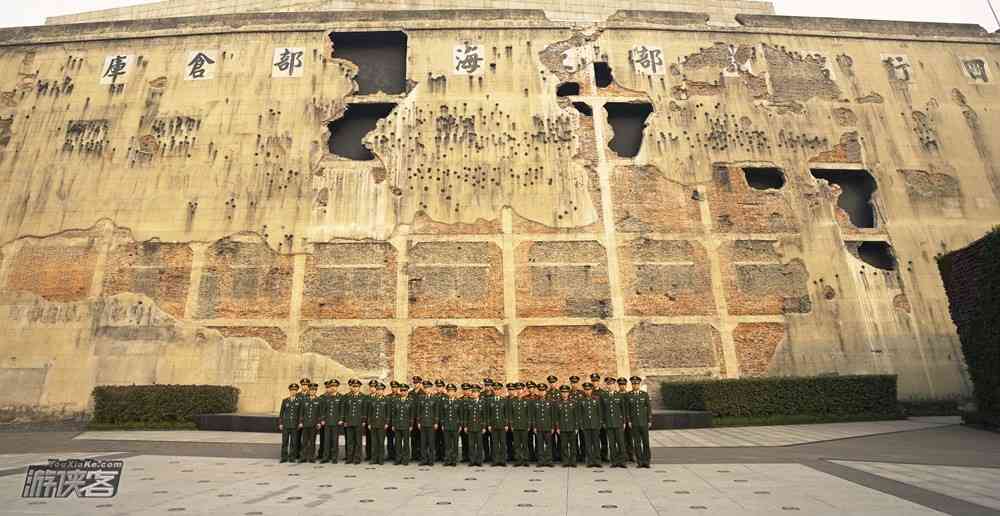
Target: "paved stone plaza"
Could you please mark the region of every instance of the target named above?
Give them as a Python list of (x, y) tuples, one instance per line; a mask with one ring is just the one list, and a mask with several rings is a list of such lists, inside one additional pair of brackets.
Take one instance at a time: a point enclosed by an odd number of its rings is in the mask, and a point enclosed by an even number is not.
[[(202, 514), (225, 515), (345, 514), (526, 515), (624, 514), (635, 515), (698, 514), (865, 514), (888, 515), (957, 514), (1000, 514), (1000, 435), (959, 426), (954, 419), (931, 418), (892, 422), (666, 431), (656, 432), (653, 469), (472, 468), (278, 464), (274, 435), (218, 432), (58, 432), (0, 434), (0, 515), (49, 515), (53, 514), (148, 515)], [(109, 500), (63, 499), (21, 499), (26, 465), (44, 463), (47, 459), (91, 457), (119, 458), (126, 462), (118, 496)]]

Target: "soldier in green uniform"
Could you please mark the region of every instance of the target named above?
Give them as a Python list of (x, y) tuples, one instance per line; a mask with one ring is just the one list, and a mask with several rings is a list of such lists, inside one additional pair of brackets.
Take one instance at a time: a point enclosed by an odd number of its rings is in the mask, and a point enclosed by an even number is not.
[[(297, 398), (300, 403), (300, 411), (302, 405), (308, 398), (309, 388), (311, 384), (311, 380), (304, 377), (300, 379), (299, 384), (300, 388), (297, 394)], [(299, 427), (296, 434), (298, 449), (300, 453), (304, 445), (303, 434), (303, 429)], [(298, 456), (297, 456), (291, 460), (298, 461)]]
[[(485, 425), (489, 427), (489, 408), (495, 395), (493, 390), (492, 379), (488, 378), (483, 378), (483, 388), (479, 397), (483, 402), (486, 413), (486, 421)], [(483, 444), (484, 460), (492, 464), (492, 433), (487, 430), (483, 432), (482, 438)]]
[[(469, 436), (467, 432), (460, 431), (459, 436), (461, 452), (461, 460), (464, 464), (469, 462)], [(461, 386), (462, 391), (458, 399), (459, 400), (462, 413), (464, 413), (465, 407), (467, 403), (471, 398), (471, 383), (462, 383)]]
[(470, 399), (466, 401), (462, 420), (463, 430), (468, 436), (469, 449), (468, 453), (470, 466), (482, 466), (484, 461), (484, 441), (483, 437), (487, 432), (487, 421), (488, 415), (486, 403), (480, 398), (480, 387), (473, 384), (470, 388)]
[(630, 426), (628, 423), (628, 402), (630, 397), (630, 393), (627, 389), (628, 383), (628, 379), (621, 377), (617, 380), (618, 393), (622, 400), (623, 412), (625, 416), (625, 426), (623, 431), (624, 453), (627, 462), (631, 462), (635, 461), (635, 456), (633, 448), (633, 441)]
[(385, 384), (378, 383), (374, 388), (374, 392), (369, 398), (366, 409), (366, 417), (369, 430), (371, 454), (370, 463), (379, 465), (384, 464), (386, 451), (385, 446), (386, 432), (389, 425), (389, 401), (385, 395)]
[(391, 426), (396, 437), (397, 444), (395, 461), (396, 465), (408, 465), (411, 458), (411, 429), (414, 422), (416, 400), (406, 392), (410, 387), (406, 384), (399, 384), (399, 395), (392, 401), (390, 408), (390, 416)]
[(320, 401), (317, 396), (318, 384), (310, 384), (307, 398), (303, 400), (301, 404), (300, 421), (302, 432), (302, 446), (299, 459), (299, 463), (310, 462), (315, 462), (316, 458), (316, 437), (317, 431), (320, 427)]
[[(509, 425), (505, 436), (507, 453), (506, 462), (510, 463), (514, 462), (515, 447), (514, 446), (514, 433), (512, 425)], [(508, 412), (510, 409), (510, 404), (512, 400), (518, 396), (517, 382), (509, 382), (506, 386), (507, 393), (506, 398), (508, 402)]]
[(459, 399), (457, 386), (449, 383), (446, 387), (446, 396), (441, 402), (439, 410), (439, 427), (444, 435), (445, 447), (444, 466), (456, 466), (459, 459), (459, 434), (462, 427), (463, 402)]
[[(366, 461), (371, 462), (371, 457), (372, 446), (371, 443), (371, 427), (369, 425), (364, 427), (364, 456)], [(366, 404), (365, 414), (367, 414), (367, 405), (375, 395), (376, 388), (379, 383), (377, 379), (373, 379), (368, 382), (367, 391), (363, 396)]]
[(633, 441), (633, 447), (638, 467), (643, 468), (650, 468), (651, 456), (651, 451), (649, 443), (649, 430), (652, 414), (650, 399), (648, 394), (640, 389), (642, 380), (639, 376), (632, 376), (630, 380), (632, 389), (627, 398), (627, 420)]
[(541, 467), (553, 467), (553, 454), (555, 423), (555, 403), (547, 396), (548, 386), (540, 383), (535, 385), (538, 392), (532, 404), (532, 420), (536, 435), (536, 444), (537, 464)]
[[(396, 439), (395, 432), (390, 420), (388, 429), (386, 431), (386, 455), (385, 459), (389, 461), (395, 461), (396, 457)], [(398, 398), (400, 385), (398, 381), (392, 380), (390, 383), (390, 390), (387, 396), (387, 400), (390, 405), (394, 403), (394, 399)]]
[[(527, 439), (528, 458), (529, 462), (537, 462), (536, 433), (533, 427), (528, 432)], [(536, 392), (536, 384), (532, 380), (525, 383), (524, 397), (529, 401), (529, 411), (537, 397)]]
[[(424, 382), (420, 376), (413, 376), (411, 379), (413, 387), (407, 396), (413, 401), (414, 417), (416, 417), (416, 409), (420, 401), (426, 394), (424, 390)], [(414, 423), (410, 433), (411, 453), (411, 458), (419, 463), (421, 460), (421, 444), (419, 431)]]
[[(582, 399), (585, 395), (581, 387), (582, 386), (580, 377), (575, 375), (569, 376), (571, 391), (570, 398), (576, 401)], [(585, 436), (584, 432), (580, 431), (577, 434), (577, 440), (574, 444), (576, 457), (578, 461), (584, 459), (586, 447), (585, 440)]]
[(337, 463), (339, 454), (339, 437), (342, 432), (343, 424), (341, 413), (341, 396), (337, 391), (340, 382), (334, 378), (325, 382), (326, 392), (321, 398), (320, 411), (322, 432), (320, 458), (320, 463)]
[(528, 467), (528, 436), (531, 426), (531, 405), (524, 384), (518, 382), (515, 386), (515, 393), (510, 402), (510, 420), (513, 431), (514, 461), (515, 467)]
[(576, 448), (578, 424), (578, 410), (577, 401), (570, 397), (571, 389), (568, 385), (564, 385), (559, 388), (561, 398), (555, 402), (555, 426), (556, 434), (560, 436), (561, 453), (560, 457), (563, 467), (576, 467)]
[[(435, 446), (435, 434), (438, 427), (439, 414), (438, 407), (438, 401), (435, 395), (427, 395), (418, 398), (416, 419), (421, 441), (421, 460), (420, 465), (432, 466), (434, 464), (436, 455)], [(425, 389), (429, 389), (433, 388), (433, 384), (429, 380), (424, 382)]]
[[(435, 433), (435, 457), (437, 461), (443, 461), (445, 456), (445, 451), (444, 432), (439, 423), (439, 425)], [(435, 392), (434, 396), (438, 404), (440, 404), (449, 397), (446, 392), (446, 381), (439, 379), (435, 381)]]
[[(594, 388), (593, 392), (601, 401), (603, 407), (607, 395), (611, 391), (616, 380), (613, 378), (605, 378), (604, 383), (607, 388), (602, 388), (599, 374), (593, 373), (591, 377)], [(602, 462), (608, 462), (610, 458), (610, 453), (609, 442), (606, 428), (602, 425), (599, 436), (600, 438), (600, 453)]]
[(584, 434), (585, 450), (585, 456), (587, 467), (601, 467), (600, 454), (599, 434), (602, 424), (602, 417), (601, 402), (597, 395), (593, 393), (594, 385), (588, 382), (583, 385), (584, 396), (578, 400), (579, 414), (579, 424), (581, 433)]
[(497, 383), (493, 394), (488, 401), (488, 430), (491, 437), (491, 465), (505, 467), (507, 463), (507, 445), (506, 434), (509, 428), (510, 421), (509, 402), (506, 395), (506, 390), (503, 383)]
[[(558, 381), (557, 377), (553, 375), (549, 375), (546, 379), (548, 386), (545, 392), (545, 395), (548, 400), (554, 403), (560, 399), (560, 395)], [(552, 454), (554, 462), (561, 462), (561, 436), (557, 433), (553, 432)]]
[(299, 453), (299, 442), (298, 437), (300, 413), (300, 404), (298, 396), (299, 388), (298, 384), (293, 383), (288, 386), (289, 397), (283, 399), (280, 407), (278, 421), (279, 429), (282, 434), (282, 444), (280, 462), (295, 461)]
[(362, 455), (362, 437), (365, 425), (365, 397), (360, 393), (361, 383), (359, 379), (349, 379), (350, 392), (342, 396), (342, 417), (344, 425), (345, 443), (345, 464), (360, 464)]
[(605, 383), (610, 387), (605, 391), (602, 402), (604, 426), (609, 443), (609, 457), (613, 467), (625, 468), (626, 456), (624, 440), (625, 416), (624, 396), (611, 386), (617, 384), (617, 380), (609, 377), (611, 381)]

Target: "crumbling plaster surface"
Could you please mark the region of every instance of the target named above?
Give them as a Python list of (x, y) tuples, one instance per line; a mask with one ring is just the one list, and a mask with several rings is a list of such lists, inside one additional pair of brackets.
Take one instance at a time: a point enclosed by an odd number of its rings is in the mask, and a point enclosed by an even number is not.
[[(960, 55), (985, 59), (991, 74), (1000, 73), (1000, 45), (988, 36), (886, 36), (844, 38), (771, 29), (732, 30), (640, 22), (628, 15), (585, 33), (530, 18), (469, 23), (446, 16), (394, 14), (392, 27), (369, 20), (352, 27), (407, 31), (409, 91), (401, 95), (352, 96), (357, 65), (331, 55), (327, 34), (353, 22), (288, 21), (271, 29), (251, 16), (239, 19), (254, 32), (199, 33), (198, 20), (184, 19), (177, 37), (154, 37), (157, 22), (67, 28), (39, 30), (0, 31), (0, 88), (0, 329), (5, 335), (0, 363), (0, 408), (30, 418), (87, 411), (91, 386), (104, 383), (219, 383), (240, 386), (242, 411), (273, 411), (289, 378), (406, 377), (417, 371), (536, 379), (548, 359), (558, 371), (681, 378), (898, 372), (904, 397), (967, 394), (969, 386), (933, 256), (973, 241), (1000, 219), (999, 139), (1000, 77), (977, 83), (966, 74)], [(377, 159), (360, 163), (329, 154), (327, 123), (343, 115), (348, 102), (394, 102), (398, 107), (364, 138)], [(876, 228), (857, 229), (837, 206), (838, 188), (810, 175), (812, 169), (867, 170), (875, 179)], [(651, 104), (638, 156), (622, 159), (607, 147), (613, 135), (603, 107), (607, 102)], [(876, 270), (851, 254), (848, 242), (888, 241), (898, 264), (897, 271)], [(482, 75), (457, 75), (450, 64), (456, 45), (476, 42), (483, 51)], [(303, 49), (302, 77), (271, 78), (275, 47)], [(777, 190), (752, 189), (741, 172), (745, 166), (780, 167), (786, 183)], [(216, 50), (215, 79), (184, 81), (190, 51)], [(134, 59), (123, 86), (100, 84), (106, 56), (128, 54)], [(663, 75), (644, 74), (629, 52), (638, 45), (662, 50)], [(594, 84), (594, 61), (609, 62), (615, 81), (605, 89)], [(580, 96), (556, 98), (558, 84), (579, 81)], [(907, 76), (883, 62), (880, 56), (906, 55)], [(573, 109), (573, 101), (590, 105), (592, 117)]]

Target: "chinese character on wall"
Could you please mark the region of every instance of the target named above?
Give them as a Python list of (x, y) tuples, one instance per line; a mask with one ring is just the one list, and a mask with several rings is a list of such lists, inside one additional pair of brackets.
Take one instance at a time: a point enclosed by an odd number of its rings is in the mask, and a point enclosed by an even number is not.
[(662, 49), (657, 47), (642, 45), (631, 48), (630, 58), (635, 67), (638, 72), (647, 75), (664, 75), (664, 61)]
[(885, 66), (891, 81), (902, 82), (910, 82), (912, 79), (912, 67), (907, 56), (903, 55), (882, 55), (882, 61)]
[(217, 59), (217, 52), (212, 50), (206, 50), (202, 51), (193, 51), (189, 53), (186, 63), (185, 72), (185, 80), (209, 80), (215, 78), (215, 70)]
[(300, 48), (294, 48), (285, 47), (281, 48), (275, 48), (272, 64), (272, 78), (299, 77), (303, 75), (304, 69), (304, 50)]
[(482, 47), (477, 44), (471, 44), (466, 42), (462, 45), (454, 47), (453, 60), (453, 73), (459, 75), (481, 75), (483, 68), (482, 64), (485, 59), (482, 55)]
[(974, 83), (986, 84), (990, 82), (988, 65), (986, 60), (979, 58), (967, 58), (962, 60), (963, 69), (967, 77)]
[(102, 70), (102, 74), (100, 80), (100, 84), (119, 84), (124, 83), (127, 76), (131, 72), (131, 67), (134, 61), (134, 56), (130, 55), (111, 55), (106, 57)]

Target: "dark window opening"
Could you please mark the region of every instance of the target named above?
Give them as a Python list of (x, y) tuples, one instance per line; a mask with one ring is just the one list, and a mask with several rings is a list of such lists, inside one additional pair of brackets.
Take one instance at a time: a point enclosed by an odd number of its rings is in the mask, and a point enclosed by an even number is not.
[(785, 184), (785, 178), (783, 173), (780, 169), (771, 167), (759, 168), (744, 167), (743, 171), (748, 185), (753, 188), (758, 190), (781, 189)]
[(612, 70), (607, 62), (595, 62), (594, 65), (595, 81), (598, 88), (606, 88), (612, 84), (613, 78)]
[(558, 86), (556, 93), (558, 97), (562, 97), (573, 96), (579, 95), (581, 90), (579, 83), (573, 82), (566, 82), (568, 83), (563, 83)]
[(875, 228), (875, 212), (871, 197), (877, 188), (876, 182), (869, 172), (862, 170), (811, 170), (812, 175), (816, 178), (825, 180), (831, 184), (836, 184), (842, 190), (837, 202), (838, 206), (847, 212), (851, 223), (857, 228)]
[(871, 266), (882, 270), (893, 271), (897, 269), (897, 262), (892, 249), (891, 245), (885, 242), (848, 242), (849, 249), (856, 245), (856, 252), (852, 253), (865, 263)]
[(333, 57), (350, 61), (359, 67), (355, 80), (358, 85), (357, 95), (364, 95), (382, 92), (389, 94), (403, 94), (406, 89), (406, 69), (407, 37), (405, 33), (398, 31), (387, 31), (383, 32), (334, 32), (329, 35), (333, 45)]
[(372, 152), (363, 144), (363, 140), (366, 135), (376, 128), (377, 122), (381, 119), (386, 118), (397, 105), (392, 103), (360, 103), (356, 104), (349, 104), (345, 113), (341, 118), (329, 123), (330, 138), (328, 143), (330, 152), (341, 157), (362, 161), (369, 161), (374, 159)]
[(590, 105), (585, 102), (573, 102), (572, 104), (575, 109), (582, 114), (589, 117), (593, 115), (593, 111)]
[(620, 157), (633, 157), (637, 155), (641, 147), (646, 120), (653, 111), (652, 105), (648, 103), (606, 103), (605, 108), (608, 118), (608, 122), (612, 127), (614, 136), (609, 143), (609, 147)]

